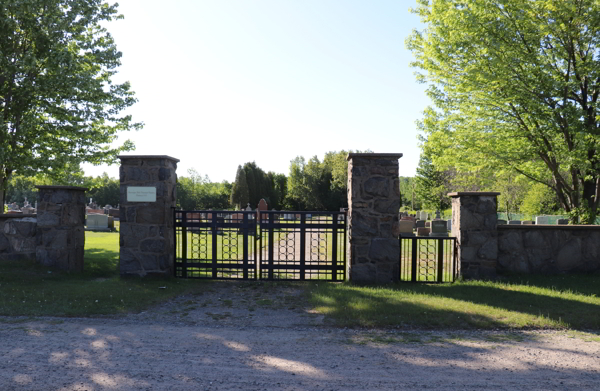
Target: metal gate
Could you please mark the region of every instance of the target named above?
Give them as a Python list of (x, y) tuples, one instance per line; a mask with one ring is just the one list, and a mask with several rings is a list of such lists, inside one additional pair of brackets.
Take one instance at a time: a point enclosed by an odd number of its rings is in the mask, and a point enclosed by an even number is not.
[(175, 210), (175, 276), (186, 278), (231, 279), (253, 279), (257, 278), (256, 245), (257, 225), (256, 212), (238, 211), (179, 211)]
[(410, 282), (453, 282), (458, 274), (456, 238), (452, 237), (400, 237), (400, 280)]
[(310, 280), (315, 279), (334, 281), (341, 281), (345, 280), (346, 258), (346, 212), (220, 211), (207, 211), (175, 211), (175, 276), (185, 278), (228, 279)]

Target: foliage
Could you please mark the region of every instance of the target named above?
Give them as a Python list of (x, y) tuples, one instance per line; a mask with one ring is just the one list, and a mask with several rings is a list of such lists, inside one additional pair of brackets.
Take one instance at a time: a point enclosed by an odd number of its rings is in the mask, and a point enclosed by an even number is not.
[(104, 207), (106, 204), (115, 207), (120, 204), (120, 180), (118, 179), (110, 178), (106, 172), (96, 178), (90, 177), (85, 178), (84, 186), (88, 188), (86, 195), (87, 200), (91, 199), (100, 207)]
[(233, 207), (244, 209), (249, 202), (252, 209), (256, 208), (262, 198), (266, 201), (269, 209), (281, 209), (283, 205), (283, 201), (287, 192), (287, 187), (285, 175), (272, 172), (265, 173), (255, 162), (248, 162), (242, 166), (238, 166), (238, 170), (236, 174), (236, 180), (233, 184), (231, 195), (230, 202)]
[(548, 186), (538, 183), (532, 183), (523, 199), (520, 209), (521, 212), (532, 216), (537, 215), (550, 214), (554, 214), (559, 208), (555, 195)]
[(184, 210), (188, 210), (219, 209), (224, 210), (229, 208), (229, 200), (232, 189), (232, 185), (226, 181), (219, 183), (211, 182), (208, 176), (203, 177), (193, 168), (188, 171), (188, 177), (179, 177), (177, 184), (177, 207)]
[(242, 168), (242, 166), (238, 166), (236, 177), (235, 181), (232, 186), (232, 190), (230, 198), (230, 204), (238, 209), (243, 209), (245, 205), (249, 203), (249, 192), (245, 172)]
[(347, 207), (347, 156), (348, 152), (342, 150), (338, 152), (327, 152), (322, 163), (317, 156), (312, 157), (308, 162), (300, 156), (291, 161), (288, 179), (288, 194), (286, 199), (288, 208), (295, 210), (326, 210), (333, 211)]
[(419, 165), (417, 168), (417, 174), (415, 180), (415, 192), (422, 203), (423, 208), (438, 210), (440, 211), (448, 208), (451, 204), (450, 198), (447, 195), (450, 191), (449, 183), (450, 177), (448, 173), (437, 169), (432, 162), (431, 158), (425, 154), (421, 154)]
[(420, 201), (416, 196), (415, 191), (416, 183), (413, 177), (403, 177), (399, 177), (399, 182), (401, 198), (401, 205), (405, 209), (416, 210), (420, 210), (421, 206)]
[(594, 220), (600, 200), (600, 162), (598, 158), (599, 129), (597, 108), (600, 88), (600, 61), (596, 60), (599, 49), (600, 3), (594, 0), (558, 1), (536, 0), (490, 0), (465, 2), (461, 0), (418, 0), (418, 6), (413, 12), (419, 15), (426, 28), (422, 31), (414, 31), (406, 43), (417, 59), (412, 65), (422, 70), (418, 80), (429, 84), (428, 93), (434, 105), (426, 110), (420, 126), (427, 136), (427, 146), (437, 167), (453, 167), (459, 172), (505, 168), (521, 174), (536, 182), (549, 186), (556, 194), (562, 208), (575, 214), (586, 201), (590, 212), (584, 222)]
[(510, 213), (519, 211), (524, 198), (531, 183), (524, 177), (513, 172), (505, 171), (499, 171), (494, 177), (494, 189), (500, 193), (498, 200), (498, 210), (507, 212), (507, 219), (511, 221)]
[[(128, 83), (114, 84), (111, 80), (120, 64), (121, 53), (117, 50), (113, 39), (104, 27), (106, 22), (120, 18), (117, 14), (117, 5), (110, 5), (100, 0), (30, 0), (24, 1), (6, 0), (0, 8), (0, 115), (0, 189), (6, 189), (6, 181), (14, 174), (28, 176), (40, 171), (54, 178), (62, 178), (65, 166), (78, 166), (79, 161), (87, 161), (96, 164), (114, 162), (119, 152), (133, 149), (132, 142), (126, 141), (120, 146), (114, 146), (118, 132), (141, 128), (141, 124), (132, 122), (131, 116), (119, 114), (137, 101)], [(0, 192), (0, 205), (4, 202)]]

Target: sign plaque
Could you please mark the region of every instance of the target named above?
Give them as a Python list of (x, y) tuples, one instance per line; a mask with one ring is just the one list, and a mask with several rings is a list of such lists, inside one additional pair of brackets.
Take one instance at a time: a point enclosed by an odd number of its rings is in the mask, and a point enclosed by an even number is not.
[(127, 188), (127, 202), (156, 202), (156, 187), (135, 187), (131, 186)]

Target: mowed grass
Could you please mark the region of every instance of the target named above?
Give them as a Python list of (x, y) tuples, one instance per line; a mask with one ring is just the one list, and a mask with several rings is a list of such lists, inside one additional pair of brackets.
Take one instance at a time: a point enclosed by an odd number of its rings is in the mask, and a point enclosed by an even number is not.
[(360, 286), (348, 283), (340, 284), (317, 283), (312, 286), (309, 294), (310, 300), (316, 311), (326, 315), (335, 325), (349, 327), (410, 327), (440, 329), (470, 328), (477, 329), (557, 329), (600, 330), (600, 274), (584, 275), (538, 276), (516, 276), (502, 278), (498, 281), (468, 281), (451, 284), (420, 284), (400, 283), (388, 286)]
[(208, 282), (170, 278), (120, 278), (118, 269), (119, 249), (119, 232), (102, 233), (86, 232), (86, 245), (84, 273), (68, 273), (41, 266), (32, 261), (6, 262), (0, 263), (0, 315), (49, 316), (90, 316), (120, 314), (139, 311), (187, 292), (204, 289)]

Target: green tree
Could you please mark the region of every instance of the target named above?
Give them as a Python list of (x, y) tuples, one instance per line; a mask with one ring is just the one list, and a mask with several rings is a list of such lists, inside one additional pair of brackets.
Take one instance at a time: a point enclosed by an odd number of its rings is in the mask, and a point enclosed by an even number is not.
[[(416, 58), (414, 66), (422, 70), (417, 79), (429, 84), (428, 93), (434, 105), (426, 110), (419, 126), (427, 134), (427, 143), (436, 166), (454, 167), (459, 171), (475, 171), (481, 169), (507, 168), (519, 173), (535, 182), (549, 186), (556, 194), (563, 209), (585, 216), (588, 223), (595, 219), (600, 200), (600, 163), (598, 155), (600, 136), (598, 105), (600, 93), (600, 62), (597, 57), (600, 47), (600, 2), (592, 0), (551, 1), (545, 0), (419, 0), (415, 11), (426, 26), (423, 31), (415, 31), (406, 41)], [(550, 175), (551, 183), (545, 180)]]
[(425, 154), (421, 154), (419, 164), (417, 168), (417, 174), (415, 178), (415, 193), (424, 208), (433, 209), (441, 211), (450, 207), (450, 199), (447, 195), (450, 191), (448, 174), (437, 169), (432, 162), (431, 158)]
[[(120, 63), (121, 54), (117, 49), (111, 36), (104, 27), (106, 22), (119, 18), (116, 4), (110, 5), (101, 0), (4, 0), (0, 9), (0, 188), (4, 191), (12, 174), (31, 175), (41, 170), (48, 176), (61, 177), (66, 166), (86, 161), (96, 164), (114, 162), (119, 152), (133, 149), (133, 144), (128, 140), (120, 146), (114, 146), (118, 132), (140, 128), (141, 124), (132, 122), (131, 117), (120, 113), (136, 101), (128, 83), (116, 84), (111, 81)], [(0, 204), (2, 204), (4, 192), (0, 190)]]
[(177, 207), (184, 210), (202, 210), (211, 209), (224, 210), (229, 208), (232, 191), (232, 185), (226, 181), (219, 183), (211, 182), (209, 177), (200, 175), (195, 169), (188, 169), (188, 176), (183, 176), (178, 178), (177, 187)]
[(416, 183), (415, 178), (411, 177), (403, 177), (399, 177), (399, 182), (401, 198), (401, 205), (412, 210), (417, 210), (421, 208), (419, 199), (415, 197), (415, 191)]
[(108, 204), (115, 207), (120, 203), (120, 179), (110, 178), (106, 172), (95, 178), (90, 177), (86, 178), (86, 181), (83, 185), (88, 188), (86, 195), (86, 199), (92, 198), (95, 203), (100, 207), (103, 207)]
[(249, 191), (247, 182), (246, 178), (246, 174), (242, 167), (243, 166), (238, 166), (236, 178), (231, 190), (231, 194), (230, 201), (231, 205), (239, 209), (244, 208), (249, 202)]

